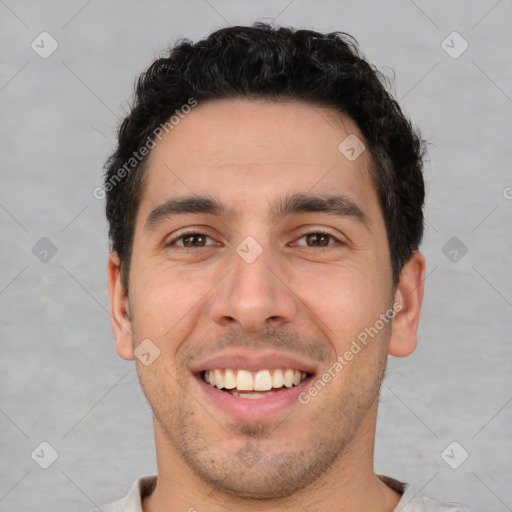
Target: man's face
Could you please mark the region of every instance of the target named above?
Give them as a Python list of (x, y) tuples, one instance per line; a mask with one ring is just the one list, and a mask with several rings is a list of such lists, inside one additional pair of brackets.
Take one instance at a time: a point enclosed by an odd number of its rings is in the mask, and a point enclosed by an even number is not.
[[(352, 161), (337, 148), (349, 134), (364, 140), (353, 121), (329, 110), (301, 103), (239, 100), (224, 100), (201, 103), (153, 148), (136, 221), (130, 275), (129, 315), (134, 347), (149, 338), (161, 353), (148, 367), (137, 361), (140, 382), (154, 413), (157, 441), (203, 480), (227, 492), (250, 497), (285, 497), (317, 479), (360, 439), (371, 444), (377, 401), (391, 337), (391, 324), (385, 324), (352, 359), (334, 369), (337, 358), (349, 351), (354, 340), (391, 308), (394, 299), (388, 246), (384, 221), (370, 177), (368, 150)], [(301, 370), (308, 378), (297, 386), (284, 386), (264, 397), (252, 391), (239, 391), (240, 397), (205, 382), (204, 371), (217, 369), (218, 386), (234, 377), (240, 386), (251, 388), (255, 378), (263, 388), (280, 383), (279, 370)], [(298, 398), (330, 369), (332, 378), (304, 405)], [(117, 343), (122, 357), (133, 357), (126, 336)], [(335, 211), (325, 211), (325, 196), (339, 196)], [(178, 211), (168, 201), (187, 197), (187, 211)], [(192, 202), (206, 195), (211, 201)], [(221, 210), (212, 209), (212, 202), (217, 202)]]

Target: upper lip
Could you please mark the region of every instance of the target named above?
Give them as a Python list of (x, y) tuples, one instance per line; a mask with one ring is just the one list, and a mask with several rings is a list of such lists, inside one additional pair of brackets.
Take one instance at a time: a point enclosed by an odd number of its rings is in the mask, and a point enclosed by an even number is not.
[(257, 351), (238, 350), (218, 354), (195, 364), (190, 368), (193, 373), (217, 369), (230, 369), (237, 370), (242, 369), (250, 371), (281, 369), (290, 369), (299, 370), (311, 374), (316, 373), (316, 365), (297, 358), (293, 356), (282, 353), (267, 351)]

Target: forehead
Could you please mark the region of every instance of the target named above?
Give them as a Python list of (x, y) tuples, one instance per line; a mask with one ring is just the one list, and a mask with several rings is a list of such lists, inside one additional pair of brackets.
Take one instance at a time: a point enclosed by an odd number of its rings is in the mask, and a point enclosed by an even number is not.
[(344, 141), (349, 140), (348, 149), (356, 143), (356, 151), (361, 149), (364, 139), (355, 123), (349, 118), (327, 107), (298, 102), (277, 102), (266, 100), (228, 100), (207, 101), (198, 105), (156, 143), (149, 156), (140, 209), (142, 214), (170, 198), (193, 194), (216, 196), (229, 203), (234, 210), (251, 210), (269, 203), (285, 193), (343, 194), (358, 202), (367, 202), (370, 209), (375, 207), (376, 199), (369, 175), (370, 158), (366, 150), (354, 160), (353, 153), (346, 153), (347, 145)]

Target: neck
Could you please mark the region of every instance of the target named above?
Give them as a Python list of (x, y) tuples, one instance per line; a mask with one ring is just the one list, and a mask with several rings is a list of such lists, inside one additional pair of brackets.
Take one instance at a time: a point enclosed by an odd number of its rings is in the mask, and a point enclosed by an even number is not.
[(378, 512), (393, 512), (400, 499), (400, 495), (381, 481), (373, 470), (373, 457), (377, 404), (375, 404), (364, 419), (352, 440), (338, 459), (324, 474), (309, 486), (286, 498), (257, 500), (230, 495), (215, 489), (203, 481), (184, 464), (160, 426), (155, 421), (155, 432), (158, 466), (158, 481), (154, 492), (143, 500), (143, 512), (168, 512), (208, 510), (210, 512), (233, 512), (241, 510), (252, 512), (287, 512), (296, 511), (298, 503), (301, 509), (311, 512), (354, 512), (362, 510), (372, 510)]

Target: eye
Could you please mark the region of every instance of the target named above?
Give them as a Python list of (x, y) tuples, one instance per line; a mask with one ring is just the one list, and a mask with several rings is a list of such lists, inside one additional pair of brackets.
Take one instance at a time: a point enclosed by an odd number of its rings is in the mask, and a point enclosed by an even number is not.
[[(315, 231), (303, 235), (297, 240), (299, 241), (304, 239), (306, 244), (296, 242), (294, 245), (304, 246), (311, 247), (317, 247), (322, 248), (330, 246), (335, 245), (336, 242), (341, 243), (338, 239), (331, 234), (327, 232), (321, 231)], [(334, 244), (329, 242), (334, 241)]]
[(170, 241), (165, 245), (170, 246), (177, 246), (187, 248), (198, 248), (213, 244), (207, 244), (207, 240), (212, 240), (210, 237), (202, 233), (194, 232), (192, 231), (184, 233)]

